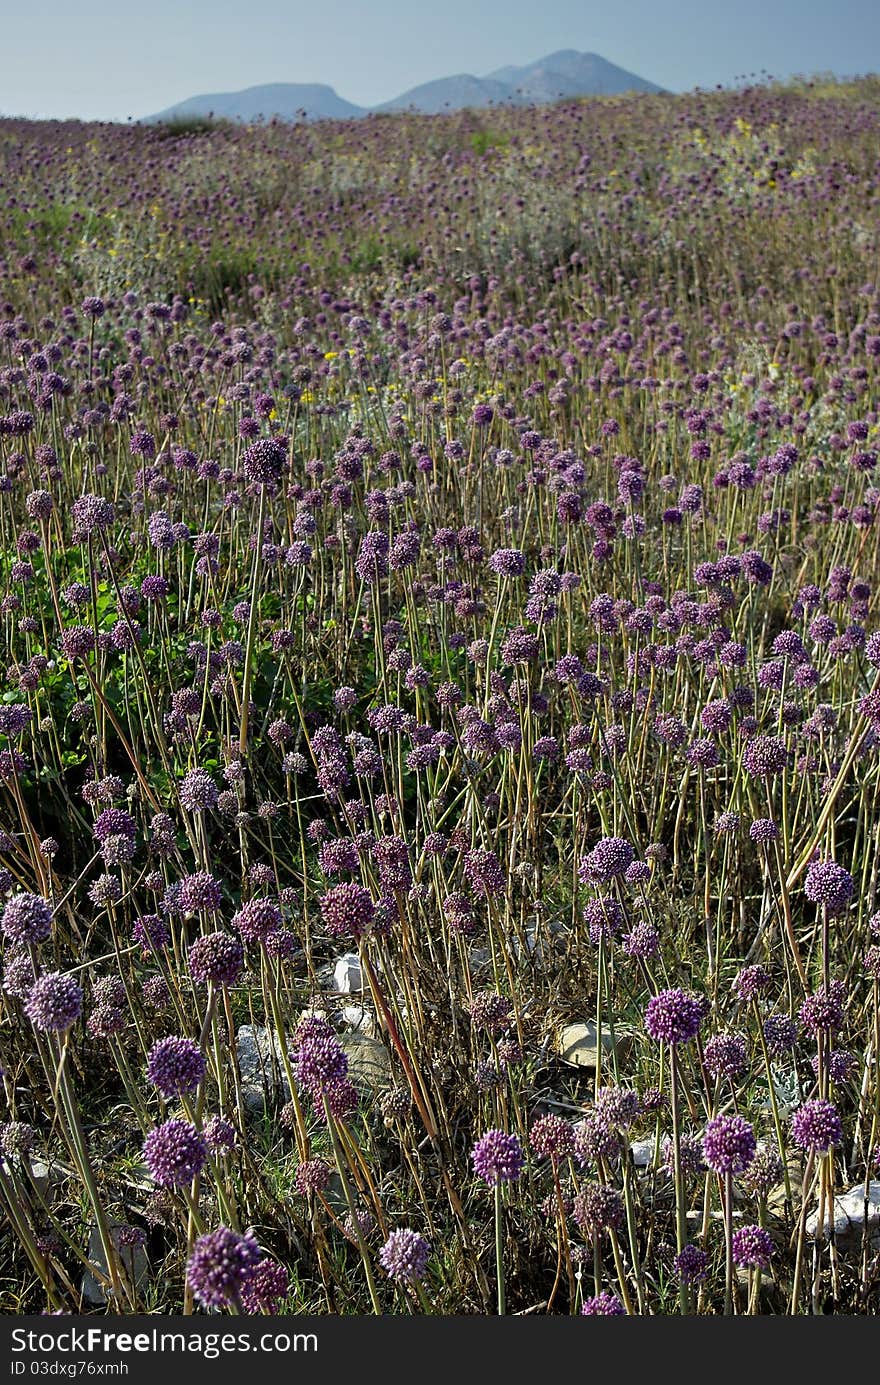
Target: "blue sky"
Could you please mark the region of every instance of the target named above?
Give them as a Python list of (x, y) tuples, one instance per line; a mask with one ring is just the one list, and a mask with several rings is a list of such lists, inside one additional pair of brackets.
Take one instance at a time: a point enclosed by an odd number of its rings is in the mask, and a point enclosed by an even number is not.
[(421, 82), (461, 71), (482, 75), (501, 65), (526, 63), (562, 47), (592, 51), (674, 91), (729, 83), (762, 69), (776, 76), (831, 70), (842, 76), (880, 70), (880, 3), (876, 0), (632, 0), (433, 0), (192, 0), (48, 0), (6, 6), (1, 28), (0, 114), (122, 120), (144, 116), (191, 95), (237, 89), (266, 82), (327, 82), (351, 102), (376, 105)]

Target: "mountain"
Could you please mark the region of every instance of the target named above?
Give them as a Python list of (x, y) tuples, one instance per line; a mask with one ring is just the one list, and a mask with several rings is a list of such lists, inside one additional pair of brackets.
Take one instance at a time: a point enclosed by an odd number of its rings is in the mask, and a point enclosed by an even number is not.
[(304, 118), (308, 120), (356, 118), (365, 114), (365, 110), (341, 98), (331, 86), (316, 84), (293, 84), (280, 83), (252, 87), (239, 92), (209, 94), (189, 98), (147, 119), (147, 124), (191, 117), (212, 117), (247, 122), (263, 117), (269, 119), (275, 117), (292, 122)]
[(414, 87), (400, 96), (376, 108), (380, 112), (415, 110), (428, 115), (466, 108), (483, 108), (493, 104), (511, 103), (512, 95), (509, 86), (505, 83), (487, 78), (480, 78), (467, 74), (461, 74), (436, 80)]
[(505, 67), (489, 74), (487, 80), (503, 83), (512, 90), (519, 103), (540, 104), (558, 99), (590, 95), (614, 95), (632, 91), (658, 93), (662, 88), (615, 65), (596, 54), (563, 49), (524, 67)]
[[(377, 112), (413, 110), (428, 114), (505, 104), (536, 105), (566, 99), (631, 92), (661, 92), (662, 88), (611, 63), (596, 54), (564, 49), (523, 67), (506, 66), (483, 77), (460, 74), (421, 84), (372, 109)], [(192, 97), (146, 119), (146, 123), (207, 116), (242, 121), (276, 117), (286, 121), (307, 120), (358, 118), (370, 112), (339, 97), (331, 86), (280, 83), (249, 88), (243, 91)]]

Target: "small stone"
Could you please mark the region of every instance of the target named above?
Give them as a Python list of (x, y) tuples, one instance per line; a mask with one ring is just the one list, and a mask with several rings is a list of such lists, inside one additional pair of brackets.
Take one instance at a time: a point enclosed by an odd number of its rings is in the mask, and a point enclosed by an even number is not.
[(631, 1142), (630, 1147), (634, 1165), (638, 1168), (650, 1168), (653, 1164), (655, 1148), (655, 1141), (652, 1137)]
[[(118, 1251), (123, 1270), (136, 1289), (142, 1288), (148, 1278), (149, 1262), (144, 1246), (121, 1247), (119, 1241), (122, 1224), (110, 1227), (110, 1236)], [(90, 1270), (85, 1270), (81, 1282), (81, 1293), (86, 1302), (94, 1306), (107, 1305), (109, 1292)], [(92, 1222), (89, 1234), (88, 1256), (93, 1265), (100, 1271), (107, 1273), (107, 1262), (97, 1224)]]
[(48, 1164), (42, 1158), (30, 1159), (29, 1167), (30, 1176), (39, 1194), (43, 1199), (47, 1198), (55, 1180)]
[(338, 993), (345, 994), (360, 992), (364, 989), (364, 984), (360, 959), (357, 953), (346, 953), (338, 959), (334, 967), (333, 974), (332, 988)]
[(379, 1040), (361, 1032), (352, 1032), (340, 1036), (340, 1042), (349, 1059), (349, 1077), (360, 1087), (374, 1093), (391, 1087), (393, 1083), (390, 1054), (384, 1044)]
[(372, 1012), (359, 1005), (345, 1005), (341, 1011), (342, 1019), (353, 1029), (366, 1036), (373, 1037), (375, 1032), (375, 1024)]
[(265, 1109), (268, 1100), (290, 1101), (290, 1094), (283, 1066), (283, 1050), (277, 1034), (262, 1026), (241, 1025), (236, 1036), (236, 1048), (241, 1079), (243, 1100), (247, 1110), (261, 1114)]
[[(833, 1227), (836, 1241), (840, 1243), (861, 1242), (867, 1222), (870, 1244), (875, 1247), (880, 1245), (880, 1180), (873, 1180), (868, 1184), (867, 1193), (863, 1183), (854, 1186), (834, 1199)], [(819, 1207), (806, 1220), (806, 1232), (814, 1237), (819, 1229)], [(826, 1208), (824, 1220), (825, 1235), (829, 1234), (832, 1223), (831, 1210)]]
[[(586, 1067), (595, 1069), (597, 1064), (597, 1032), (595, 1022), (588, 1021), (569, 1024), (560, 1031), (558, 1038), (557, 1052), (564, 1061), (572, 1065)], [(617, 1045), (611, 1029), (603, 1025), (601, 1035), (601, 1044), (603, 1056), (613, 1054)]]

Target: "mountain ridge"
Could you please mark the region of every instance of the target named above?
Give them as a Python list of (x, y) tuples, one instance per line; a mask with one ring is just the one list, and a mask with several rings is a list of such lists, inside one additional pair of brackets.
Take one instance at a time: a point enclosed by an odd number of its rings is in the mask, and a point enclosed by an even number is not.
[(523, 66), (506, 66), (482, 77), (464, 72), (419, 84), (386, 102), (367, 108), (351, 103), (325, 83), (272, 83), (252, 86), (236, 92), (222, 92), (192, 96), (142, 120), (149, 124), (189, 118), (223, 118), (235, 121), (278, 118), (284, 121), (360, 118), (370, 114), (409, 110), (429, 114), (470, 108), (483, 109), (493, 106), (547, 104), (556, 100), (630, 92), (659, 93), (664, 89), (594, 54), (565, 48)]

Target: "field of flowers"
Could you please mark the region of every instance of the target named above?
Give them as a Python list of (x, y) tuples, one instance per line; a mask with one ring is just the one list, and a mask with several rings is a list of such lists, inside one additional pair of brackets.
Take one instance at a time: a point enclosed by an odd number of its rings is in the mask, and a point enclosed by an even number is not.
[(427, 117), (373, 117), (353, 124), (130, 127), (0, 121), (0, 802), (1, 1311), (146, 1313), (875, 1314), (880, 1306), (880, 425), (880, 82), (865, 80)]

